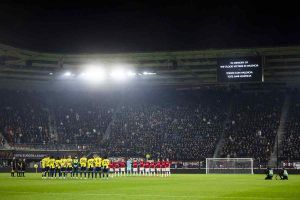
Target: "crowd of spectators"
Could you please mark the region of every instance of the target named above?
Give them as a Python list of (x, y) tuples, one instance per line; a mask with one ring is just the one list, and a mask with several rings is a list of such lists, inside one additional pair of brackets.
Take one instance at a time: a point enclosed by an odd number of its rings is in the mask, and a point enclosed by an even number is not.
[(50, 136), (48, 126), (48, 111), (43, 105), (44, 100), (40, 98), (42, 98), (38, 93), (34, 92), (15, 91), (5, 90), (0, 90), (0, 125), (1, 129), (0, 131), (6, 138), (8, 142), (12, 144), (35, 143), (42, 143), (49, 142)]
[(224, 98), (225, 94), (221, 91), (208, 91), (198, 92), (182, 91), (163, 96), (155, 94), (153, 99), (146, 97), (135, 98), (130, 100), (131, 103), (124, 103), (116, 112), (116, 118), (112, 125), (111, 132), (108, 144), (113, 148), (108, 148), (112, 154), (123, 155), (125, 154), (129, 156), (136, 155), (144, 155), (149, 152), (153, 157), (167, 157), (173, 160), (201, 160), (213, 155), (216, 144), (221, 135), (223, 122), (226, 114), (227, 103), (227, 98)]
[[(33, 148), (52, 147), (56, 149), (99, 150), (111, 156), (143, 156), (148, 153), (153, 157), (165, 157), (175, 160), (193, 161), (197, 160), (201, 161), (213, 156), (220, 137), (224, 134), (224, 145), (220, 151), (222, 157), (253, 157), (257, 164), (266, 165), (274, 146), (275, 139), (279, 123), (284, 94), (279, 92), (245, 91), (230, 91), (213, 88), (215, 89), (186, 90), (162, 89), (158, 90), (102, 93), (74, 92), (41, 92), (0, 90), (0, 132), (11, 146), (27, 146)], [(291, 159), (299, 157), (300, 126), (298, 122), (300, 110), (299, 96), (294, 96), (291, 105), (287, 129), (288, 135), (284, 138), (284, 142), (290, 144), (282, 151)]]
[(248, 93), (234, 92), (232, 98), (231, 111), (229, 119), (225, 129), (225, 135), (224, 137), (225, 141), (222, 152), (222, 157), (246, 157), (255, 158), (256, 165), (267, 166), (268, 159), (269, 159), (273, 149), (281, 114), (281, 109), (283, 104), (284, 94), (277, 92), (250, 92)]
[(112, 114), (114, 110), (112, 106), (105, 97), (101, 96), (95, 96), (76, 94), (76, 93), (70, 96), (70, 94), (63, 96), (59, 95), (59, 99), (55, 99), (53, 106), (55, 113), (55, 118), (57, 129), (58, 140), (60, 144), (75, 144), (79, 145), (90, 144), (88, 145), (94, 144), (96, 145), (101, 143), (102, 140), (109, 123), (112, 119)]
[(291, 95), (291, 100), (290, 104), (289, 111), (285, 127), (285, 133), (280, 150), (280, 152), (282, 160), (285, 160), (289, 162), (292, 161), (299, 161), (300, 159), (300, 96), (298, 91), (294, 91)]

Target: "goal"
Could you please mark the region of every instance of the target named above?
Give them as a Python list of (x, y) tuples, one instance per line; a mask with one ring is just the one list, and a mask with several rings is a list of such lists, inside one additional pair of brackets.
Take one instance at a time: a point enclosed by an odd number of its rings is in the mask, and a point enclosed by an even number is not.
[(253, 159), (251, 158), (206, 158), (206, 174), (253, 174)]

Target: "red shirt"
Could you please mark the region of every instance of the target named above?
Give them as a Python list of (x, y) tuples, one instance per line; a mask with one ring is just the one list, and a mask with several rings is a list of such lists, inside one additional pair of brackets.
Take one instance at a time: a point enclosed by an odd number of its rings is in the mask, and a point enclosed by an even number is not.
[(109, 166), (109, 168), (114, 168), (114, 164), (112, 163), (110, 163)]
[(150, 164), (151, 163), (147, 162), (145, 164), (145, 168), (149, 168)]
[(168, 168), (170, 168), (170, 162), (166, 161), (165, 163), (165, 167)]
[(153, 162), (150, 163), (150, 168), (155, 168), (155, 163)]
[(144, 163), (143, 161), (140, 161), (140, 167), (142, 167), (143, 168), (145, 164)]
[(133, 162), (133, 168), (137, 168), (138, 167), (138, 163), (137, 162)]
[(156, 168), (161, 168), (161, 162), (157, 162), (156, 164)]
[(164, 168), (166, 168), (165, 161), (162, 161), (161, 163), (161, 167)]
[(125, 168), (126, 165), (125, 162), (120, 162), (119, 164), (120, 168)]
[(114, 165), (115, 168), (119, 168), (119, 163), (117, 162), (115, 162)]

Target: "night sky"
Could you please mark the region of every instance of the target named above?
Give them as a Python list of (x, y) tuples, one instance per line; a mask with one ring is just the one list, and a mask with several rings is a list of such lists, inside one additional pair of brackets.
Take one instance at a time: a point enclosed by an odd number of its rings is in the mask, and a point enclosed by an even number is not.
[(103, 0), (96, 4), (85, 1), (78, 2), (74, 1), (56, 1), (22, 1), (0, 1), (0, 42), (18, 47), (34, 50), (50, 52), (68, 53), (91, 52), (137, 52), (187, 50), (194, 50), (216, 48), (256, 47), (275, 46), (300, 45), (300, 12), (298, 6), (292, 2), (284, 1), (264, 3), (253, 1), (181, 1), (151, 1), (147, 3), (140, 1), (107, 1)]

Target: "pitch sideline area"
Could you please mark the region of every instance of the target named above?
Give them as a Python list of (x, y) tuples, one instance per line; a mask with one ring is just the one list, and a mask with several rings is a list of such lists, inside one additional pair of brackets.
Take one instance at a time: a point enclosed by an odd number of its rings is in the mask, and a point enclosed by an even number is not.
[(150, 199), (256, 199), (260, 200), (267, 199), (299, 199), (300, 195), (300, 175), (290, 175), (290, 180), (286, 181), (275, 180), (269, 181), (264, 181), (264, 175), (208, 175), (202, 174), (196, 175), (192, 174), (182, 175), (173, 175), (167, 178), (157, 177), (115, 177), (108, 180), (92, 179), (82, 180), (64, 179), (66, 180), (56, 179), (41, 179), (40, 174), (26, 174), (26, 178), (11, 178), (9, 173), (0, 173), (0, 200), (22, 200), (26, 199), (49, 200), (56, 200), (61, 199), (65, 200), (74, 199), (86, 200), (103, 199), (107, 200), (114, 199), (141, 199), (145, 200)]

